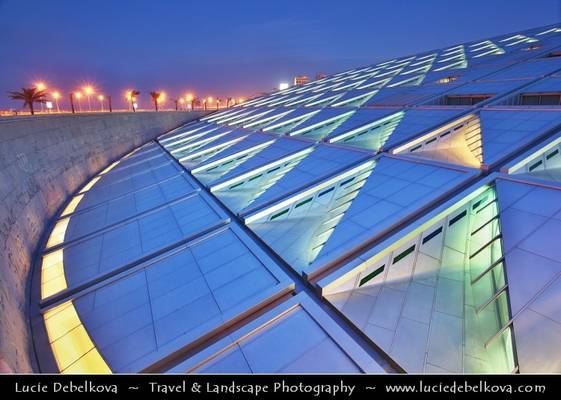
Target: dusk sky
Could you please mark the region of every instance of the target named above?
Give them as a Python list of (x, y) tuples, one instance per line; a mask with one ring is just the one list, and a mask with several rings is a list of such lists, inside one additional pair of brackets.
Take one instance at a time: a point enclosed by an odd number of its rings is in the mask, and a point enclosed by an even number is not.
[(0, 108), (21, 108), (20, 104), (8, 99), (6, 92), (42, 80), (65, 95), (91, 81), (101, 92), (119, 99), (119, 108), (125, 90), (133, 87), (141, 91), (140, 106), (149, 106), (148, 91), (163, 90), (172, 97), (191, 92), (201, 96), (247, 97), (258, 92), (267, 91), (298, 74), (332, 73), (352, 67), (477, 39), (559, 22), (560, 8), (558, 0), (460, 0), (402, 1), (398, 0), (292, 1), (275, 1), (253, 0), (225, 1), (66, 0), (38, 1), (0, 0)]

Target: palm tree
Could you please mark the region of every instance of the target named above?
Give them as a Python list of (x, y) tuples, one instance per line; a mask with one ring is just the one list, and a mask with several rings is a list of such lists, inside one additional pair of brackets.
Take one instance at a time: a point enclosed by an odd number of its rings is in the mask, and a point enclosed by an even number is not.
[(135, 103), (136, 97), (139, 96), (140, 92), (141, 91), (135, 90), (134, 89), (130, 91), (129, 96), (130, 94), (130, 99), (131, 105), (133, 112), (136, 112)]
[(154, 103), (156, 112), (158, 111), (158, 103), (160, 99), (161, 94), (160, 92), (156, 92), (152, 91), (154, 92), (150, 92), (150, 96), (151, 96)]
[(38, 102), (40, 103), (46, 101), (46, 90), (39, 90), (35, 87), (30, 88), (22, 88), (21, 91), (12, 91), (8, 92), (11, 99), (16, 100), (24, 100), (24, 107), (28, 106), (30, 110), (31, 115), (34, 115), (34, 103)]

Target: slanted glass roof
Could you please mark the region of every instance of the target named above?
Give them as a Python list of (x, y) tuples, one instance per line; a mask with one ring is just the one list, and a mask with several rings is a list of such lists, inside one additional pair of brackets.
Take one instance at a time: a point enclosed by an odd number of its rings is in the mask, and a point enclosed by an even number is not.
[(561, 27), (554, 25), (456, 45), (354, 68), (302, 85), (267, 94), (178, 127), (104, 167), (71, 196), (53, 222), (37, 261), (31, 290), (33, 302), (31, 323), (41, 371), (70, 373), (149, 372), (333, 372), (561, 372), (561, 309), (559, 298), (561, 255), (556, 238), (561, 237), (561, 96), (559, 89)]

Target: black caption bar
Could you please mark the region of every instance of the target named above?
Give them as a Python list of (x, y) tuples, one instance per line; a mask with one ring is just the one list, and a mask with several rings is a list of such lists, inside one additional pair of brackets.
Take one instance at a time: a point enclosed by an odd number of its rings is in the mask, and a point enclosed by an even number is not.
[(550, 395), (560, 389), (561, 381), (557, 375), (358, 375), (123, 375), (0, 375), (0, 383), (3, 396), (12, 395), (8, 398), (34, 397), (52, 394), (59, 396), (80, 396), (104, 398), (123, 395), (155, 395), (159, 398), (166, 397), (197, 399), (284, 399), (291, 395), (297, 395), (301, 398), (318, 399), (349, 399), (375, 395), (387, 396), (422, 395), (440, 396), (448, 398), (452, 395), (459, 396), (500, 396), (504, 395), (531, 398)]

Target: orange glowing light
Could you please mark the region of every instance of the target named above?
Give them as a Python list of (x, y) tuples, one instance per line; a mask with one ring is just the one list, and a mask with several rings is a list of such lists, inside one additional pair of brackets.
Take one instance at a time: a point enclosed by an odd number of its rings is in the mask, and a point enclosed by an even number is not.
[(186, 96), (186, 100), (188, 101), (192, 101), (194, 97), (191, 93), (188, 93)]
[(56, 91), (52, 93), (52, 97), (55, 99), (59, 99), (60, 97), (60, 93), (57, 91)]
[(80, 92), (76, 92), (75, 95), (77, 99), (81, 99), (82, 95), (82, 93)]
[(47, 88), (45, 83), (43, 82), (37, 82), (35, 85), (38, 90), (46, 90), (46, 88)]
[(98, 98), (100, 101), (104, 100), (104, 96), (100, 94), (98, 97)]
[(185, 101), (183, 98), (180, 98), (179, 101), (182, 105)]
[(211, 103), (213, 102), (213, 97), (208, 97), (207, 100), (210, 104)]
[(85, 86), (83, 90), (86, 95), (90, 95), (94, 93), (94, 88), (92, 86), (88, 85), (89, 86)]

